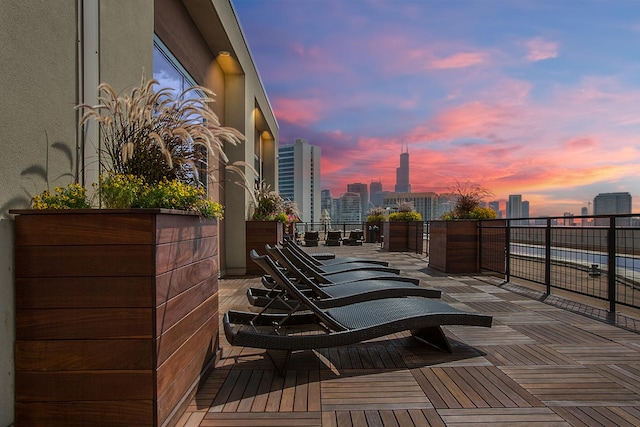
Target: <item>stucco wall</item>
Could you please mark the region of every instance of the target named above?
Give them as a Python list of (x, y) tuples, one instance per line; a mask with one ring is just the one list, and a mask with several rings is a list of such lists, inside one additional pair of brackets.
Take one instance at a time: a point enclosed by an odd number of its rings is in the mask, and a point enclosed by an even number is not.
[[(0, 0), (0, 87), (2, 91), (0, 98), (0, 117), (2, 132), (0, 139), (1, 154), (0, 159), (0, 224), (0, 313), (2, 321), (0, 329), (0, 427), (12, 424), (14, 413), (14, 372), (13, 353), (14, 349), (13, 262), (13, 221), (8, 219), (8, 208), (28, 207), (31, 197), (45, 189), (48, 181), (50, 186), (65, 185), (73, 180), (75, 160), (76, 116), (73, 108), (76, 102), (76, 2), (53, 2)], [(47, 160), (47, 143), (50, 151)]]

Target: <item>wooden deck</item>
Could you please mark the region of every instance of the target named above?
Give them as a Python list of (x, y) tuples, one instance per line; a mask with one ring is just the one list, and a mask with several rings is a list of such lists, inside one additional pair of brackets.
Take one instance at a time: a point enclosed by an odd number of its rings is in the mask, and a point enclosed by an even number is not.
[[(338, 255), (363, 256), (387, 259), (405, 275), (420, 278), (423, 285), (442, 289), (444, 300), (459, 308), (494, 315), (493, 328), (461, 327), (444, 327), (454, 349), (451, 355), (419, 343), (405, 332), (352, 346), (295, 353), (285, 376), (278, 375), (262, 350), (231, 347), (221, 334), (222, 359), (202, 386), (178, 425), (186, 427), (209, 426), (479, 426), (640, 426), (640, 334), (591, 317), (569, 310), (574, 304), (557, 305), (542, 301), (534, 292), (518, 292), (518, 287), (489, 277), (447, 276), (428, 270), (425, 259), (415, 254), (381, 252), (375, 243), (359, 247), (308, 248), (314, 252), (333, 252)], [(244, 289), (249, 285), (258, 286), (259, 278), (220, 280), (220, 313), (232, 308), (248, 310)]]

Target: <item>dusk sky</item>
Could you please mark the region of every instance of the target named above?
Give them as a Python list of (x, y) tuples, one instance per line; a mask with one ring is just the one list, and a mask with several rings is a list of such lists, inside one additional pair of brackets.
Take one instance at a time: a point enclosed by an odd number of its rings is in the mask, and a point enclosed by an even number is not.
[(477, 183), (495, 193), (491, 200), (505, 200), (509, 194), (520, 194), (531, 203), (530, 216), (576, 214), (600, 192), (631, 192), (634, 212), (640, 212), (640, 0), (232, 0), (279, 124), (280, 144), (288, 144), (301, 137), (322, 148), (322, 188), (331, 190), (334, 198), (345, 192), (347, 183), (381, 181), (385, 190), (393, 191), (402, 143), (408, 144), (412, 191), (447, 192), (456, 181)]

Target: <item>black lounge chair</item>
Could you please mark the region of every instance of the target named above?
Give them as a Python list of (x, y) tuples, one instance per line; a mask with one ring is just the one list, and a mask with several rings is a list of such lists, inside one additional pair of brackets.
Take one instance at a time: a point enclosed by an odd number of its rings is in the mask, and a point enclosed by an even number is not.
[(339, 231), (328, 231), (325, 243), (326, 246), (340, 246), (340, 243), (342, 239), (342, 233)]
[[(428, 298), (441, 298), (441, 290), (421, 287), (409, 281), (392, 279), (373, 279), (354, 281), (335, 284), (317, 283), (308, 277), (285, 258), (279, 248), (266, 246), (268, 253), (279, 263), (279, 267), (285, 270), (284, 275), (273, 277), (273, 286), (269, 286), (269, 289), (252, 287), (247, 290), (247, 297), (251, 305), (262, 307), (269, 306), (276, 309), (287, 309), (288, 305), (278, 301), (274, 302), (273, 299), (282, 298), (287, 299), (286, 288), (290, 286), (295, 286), (303, 292), (321, 308), (327, 308), (367, 300), (394, 297), (417, 296)], [(280, 282), (285, 279), (289, 282), (285, 284)], [(264, 272), (269, 274), (269, 270)]]
[(358, 257), (335, 257), (332, 259), (319, 259), (314, 255), (307, 252), (288, 241), (284, 241), (282, 244), (283, 247), (286, 247), (297, 254), (301, 258), (308, 261), (309, 263), (320, 266), (326, 266), (356, 262), (362, 262), (370, 264), (375, 264), (388, 267), (389, 263), (385, 261)]
[(362, 245), (364, 240), (364, 235), (362, 230), (353, 230), (346, 239), (343, 239), (343, 244), (349, 246), (353, 246)]
[(395, 269), (391, 270), (387, 267), (372, 265), (365, 265), (354, 263), (350, 264), (351, 269), (345, 269), (332, 272), (327, 272), (322, 270), (316, 266), (310, 264), (306, 261), (299, 258), (296, 253), (291, 251), (289, 247), (282, 247), (282, 253), (291, 263), (318, 283), (331, 282), (337, 283), (351, 281), (367, 279), (397, 279), (409, 281), (415, 284), (420, 284), (418, 279), (399, 276), (399, 270)]
[(302, 256), (293, 248), (288, 245), (283, 247), (283, 250), (287, 256), (299, 260), (301, 265), (297, 266), (304, 271), (308, 269), (311, 269), (321, 274), (329, 274), (349, 271), (364, 270), (369, 270), (383, 273), (396, 275), (400, 274), (400, 270), (392, 267), (379, 264), (375, 262), (370, 262), (365, 260), (340, 263), (326, 264), (321, 264), (317, 262), (313, 262)]
[[(441, 325), (461, 325), (491, 327), (492, 316), (461, 311), (440, 300), (417, 297), (387, 298), (361, 302), (325, 309), (320, 307), (294, 286), (287, 286), (286, 277), (268, 256), (260, 256), (253, 250), (251, 256), (253, 260), (272, 276), (279, 278), (291, 299), (289, 312), (284, 314), (268, 313), (264, 310), (258, 313), (230, 311), (223, 316), (223, 324), (226, 338), (231, 345), (265, 349), (276, 367), (281, 373), (285, 371), (292, 352), (298, 350), (318, 349), (353, 344), (395, 333), (409, 330), (415, 338), (449, 352), (453, 352)], [(300, 333), (299, 327), (304, 327), (304, 333)]]
[(304, 237), (305, 246), (309, 246), (310, 247), (314, 246), (318, 246), (318, 240), (319, 240), (317, 231), (308, 231), (310, 232), (305, 232)]

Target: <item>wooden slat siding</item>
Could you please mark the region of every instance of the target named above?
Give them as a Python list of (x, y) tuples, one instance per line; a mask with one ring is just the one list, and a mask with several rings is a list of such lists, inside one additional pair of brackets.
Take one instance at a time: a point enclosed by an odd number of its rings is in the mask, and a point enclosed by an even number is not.
[(107, 277), (67, 277), (59, 278), (39, 277), (37, 278), (17, 278), (15, 287), (16, 309), (95, 307), (153, 307), (153, 302), (151, 277), (122, 277), (117, 280)]
[(212, 276), (204, 281), (194, 285), (165, 303), (161, 303), (156, 309), (155, 318), (156, 316), (156, 334), (160, 336), (184, 317), (197, 308), (205, 301), (213, 297), (217, 294), (217, 278)]
[(429, 267), (449, 273), (470, 273), (479, 271), (478, 256), (478, 238), (477, 221), (432, 221), (429, 228), (430, 233), (429, 250)]
[(193, 335), (201, 325), (205, 324), (212, 330), (219, 330), (220, 318), (218, 310), (218, 295), (214, 294), (203, 303), (190, 312), (177, 322), (169, 329), (155, 339), (156, 354), (158, 366), (162, 365), (168, 358), (184, 344), (185, 338)]
[[(70, 371), (16, 372), (16, 399), (21, 402), (36, 402), (59, 401), (63, 402), (80, 401), (102, 401), (111, 400), (115, 402), (134, 400), (153, 400), (153, 377), (150, 370), (132, 371), (102, 371)], [(55, 395), (51, 395), (50, 390), (56, 390)]]
[(180, 294), (195, 284), (199, 283), (217, 274), (219, 268), (216, 257), (214, 256), (175, 269), (166, 273), (157, 275), (155, 279), (156, 293), (157, 300), (154, 305), (158, 305)]
[(204, 260), (217, 256), (217, 246), (212, 243), (212, 238), (201, 238), (192, 240), (185, 240), (177, 242), (166, 243), (155, 246), (156, 267), (155, 274), (157, 275), (172, 271), (180, 267), (185, 266), (197, 261)]
[(154, 243), (159, 245), (166, 243), (187, 240), (192, 240), (206, 238), (213, 238), (217, 239), (217, 222), (208, 221), (204, 220), (200, 220), (200, 225), (197, 229), (193, 227), (193, 216), (189, 215), (160, 215), (155, 217), (157, 233), (155, 235)]
[(151, 338), (153, 333), (153, 326), (151, 314), (148, 309), (134, 308), (93, 308), (91, 309), (58, 309), (16, 310), (16, 339), (20, 340), (79, 339), (117, 339), (126, 337), (145, 338)]
[(136, 370), (151, 369), (153, 365), (153, 359), (148, 347), (149, 339), (129, 339), (117, 340), (112, 340), (18, 340), (15, 345), (16, 365), (16, 371), (31, 371), (102, 370), (106, 369), (125, 370)]
[[(210, 326), (216, 323), (212, 317), (209, 322), (205, 323), (197, 330), (192, 335), (184, 337), (184, 345), (181, 346), (168, 357), (165, 362), (157, 366), (156, 371), (156, 391), (159, 396), (165, 393), (167, 388), (171, 386), (180, 372), (185, 370), (188, 366), (194, 363), (199, 363), (199, 367), (200, 371), (210, 357), (218, 337), (212, 337)], [(195, 359), (199, 362), (194, 362)]]
[(54, 427), (63, 426), (124, 427), (149, 425), (152, 421), (149, 416), (154, 411), (152, 400), (125, 401), (117, 402), (115, 409), (113, 401), (52, 402), (16, 403), (16, 413), (15, 426), (23, 426)]
[(158, 377), (157, 382), (167, 378), (172, 381), (166, 385), (162, 391), (156, 390), (157, 413), (158, 425), (163, 425), (172, 413), (182, 413), (188, 405), (191, 398), (195, 395), (198, 384), (205, 378), (209, 370), (214, 367), (208, 364), (214, 360), (215, 354), (213, 347), (213, 343), (209, 341), (196, 351), (195, 355), (191, 360), (185, 361), (184, 365), (174, 367), (174, 369), (165, 374), (160, 367), (157, 373)]
[(262, 274), (262, 269), (251, 260), (250, 253), (252, 249), (256, 250), (259, 254), (265, 254), (265, 244), (274, 245), (282, 241), (284, 236), (284, 231), (283, 224), (275, 221), (245, 221), (245, 227), (246, 257), (245, 256), (246, 268), (246, 274), (251, 275)]
[[(218, 309), (216, 222), (205, 221), (203, 230), (196, 232), (187, 225), (197, 219), (192, 216), (151, 215), (106, 215), (78, 214), (71, 226), (61, 228), (68, 233), (80, 228), (91, 236), (62, 238), (66, 245), (54, 242), (57, 233), (49, 233), (43, 240), (53, 242), (53, 246), (43, 246), (41, 238), (28, 238), (16, 248), (16, 266), (17, 284), (26, 286), (15, 293), (24, 307), (34, 305), (33, 309), (19, 308), (16, 313), (17, 348), (29, 358), (16, 364), (33, 369), (16, 372), (16, 389), (24, 387), (25, 395), (34, 394), (33, 387), (46, 390), (52, 400), (66, 403), (71, 399), (80, 409), (87, 399), (118, 402), (103, 405), (103, 418), (109, 419), (119, 413), (124, 420), (129, 415), (120, 413), (135, 402), (127, 401), (149, 399), (144, 419), (129, 420), (128, 425), (173, 425), (180, 416), (181, 408), (186, 407), (219, 347), (219, 314)], [(37, 356), (33, 354), (42, 345), (55, 359), (40, 357), (46, 362), (36, 369)], [(69, 219), (64, 215), (46, 215), (57, 224)], [(153, 232), (156, 220), (170, 228)], [(148, 396), (135, 396), (136, 389), (148, 388)], [(82, 392), (76, 396), (65, 388), (67, 384)], [(41, 288), (45, 299), (32, 302)], [(133, 232), (124, 231), (127, 224), (134, 224)], [(19, 406), (26, 412), (32, 407), (25, 403)], [(195, 262), (187, 258), (191, 252), (197, 255)], [(47, 382), (64, 385), (46, 388)], [(47, 340), (60, 340), (47, 347)], [(43, 219), (31, 217), (33, 224)], [(139, 380), (140, 375), (148, 379), (147, 383)], [(162, 245), (158, 250), (154, 245), (157, 241)], [(59, 360), (66, 357), (72, 364)], [(76, 352), (84, 357), (72, 357)], [(66, 421), (74, 419), (69, 413)], [(154, 288), (157, 280), (161, 288)], [(43, 343), (29, 342), (43, 339)], [(22, 395), (16, 392), (18, 402)], [(16, 414), (16, 420), (25, 414)], [(177, 283), (185, 278), (187, 283)]]
[[(59, 213), (43, 214), (47, 216), (46, 220), (35, 219), (30, 215), (17, 215), (15, 224), (16, 247), (27, 246), (69, 246), (101, 244), (108, 245), (125, 245), (154, 244), (154, 235), (152, 226), (154, 219), (152, 214), (139, 214), (135, 215), (110, 213), (110, 215), (96, 214), (88, 211), (80, 213), (73, 213), (65, 212), (63, 216)], [(127, 233), (121, 232), (126, 228)]]
[(53, 249), (47, 246), (27, 246), (16, 248), (15, 268), (17, 277), (93, 277), (116, 276), (149, 276), (155, 274), (151, 262), (153, 256), (152, 247), (144, 245), (124, 245), (116, 247), (109, 245), (98, 245), (94, 246), (66, 246), (62, 249)]

